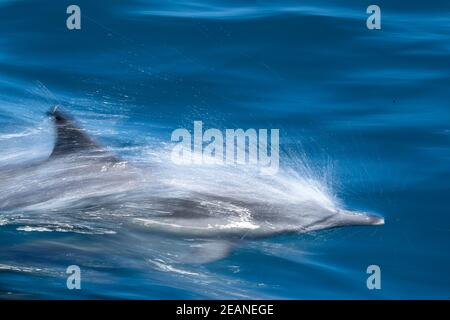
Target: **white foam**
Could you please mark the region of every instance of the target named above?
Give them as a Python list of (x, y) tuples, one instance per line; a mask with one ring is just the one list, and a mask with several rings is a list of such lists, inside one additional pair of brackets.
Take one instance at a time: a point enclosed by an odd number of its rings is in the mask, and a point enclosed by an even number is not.
[(153, 260), (149, 259), (148, 261), (155, 266), (159, 270), (165, 272), (170, 272), (179, 274), (184, 275), (195, 276), (199, 276), (199, 273), (192, 272), (188, 271), (178, 268), (172, 266), (160, 259), (157, 259)]
[(50, 232), (54, 231), (48, 228), (42, 227), (22, 226), (24, 227), (18, 227), (15, 229), (19, 231), (32, 232), (34, 231), (39, 232)]

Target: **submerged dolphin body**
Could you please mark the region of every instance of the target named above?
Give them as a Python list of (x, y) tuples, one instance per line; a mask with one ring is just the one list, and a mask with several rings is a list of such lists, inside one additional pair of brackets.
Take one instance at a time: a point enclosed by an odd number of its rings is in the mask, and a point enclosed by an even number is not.
[(12, 224), (38, 231), (57, 231), (102, 234), (107, 233), (119, 233), (130, 228), (137, 232), (150, 232), (156, 234), (174, 235), (191, 240), (208, 240), (211, 245), (202, 246), (206, 252), (204, 262), (217, 259), (229, 252), (230, 245), (244, 238), (248, 239), (295, 232), (300, 233), (327, 228), (354, 225), (378, 225), (384, 223), (384, 218), (364, 213), (347, 211), (340, 206), (317, 181), (290, 174), (271, 177), (265, 177), (253, 172), (227, 167), (180, 167), (166, 161), (147, 167), (133, 166), (115, 156), (92, 139), (66, 114), (56, 108), (48, 114), (53, 118), (56, 134), (56, 141), (51, 155), (44, 161), (17, 167), (5, 168), (0, 171), (0, 220), (5, 224)]

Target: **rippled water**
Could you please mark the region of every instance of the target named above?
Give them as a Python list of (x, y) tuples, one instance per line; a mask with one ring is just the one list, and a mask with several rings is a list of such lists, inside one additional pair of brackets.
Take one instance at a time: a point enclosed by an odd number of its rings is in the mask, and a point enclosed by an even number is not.
[[(349, 209), (376, 213), (386, 218), (383, 226), (347, 227), (234, 242), (232, 250), (216, 239), (198, 246), (196, 239), (164, 234), (139, 226), (124, 227), (135, 213), (129, 206), (118, 215), (69, 205), (73, 199), (49, 196), (53, 200), (34, 214), (19, 210), (0, 211), (0, 298), (277, 298), (450, 298), (449, 256), (450, 224), (449, 212), (450, 144), (449, 70), (450, 36), (449, 3), (445, 1), (377, 1), (382, 11), (382, 30), (366, 29), (367, 4), (356, 0), (336, 1), (135, 1), (119, 2), (103, 1), (77, 1), (82, 13), (82, 30), (69, 32), (66, 27), (66, 4), (47, 1), (0, 1), (0, 169), (47, 158), (54, 143), (52, 124), (45, 112), (57, 103), (64, 106), (91, 135), (138, 168), (167, 163), (163, 155), (174, 128), (192, 128), (194, 120), (202, 120), (207, 128), (280, 128), (282, 178), (276, 186), (258, 184), (254, 197), (263, 196), (271, 201), (288, 201), (288, 196), (315, 193)], [(185, 186), (215, 188), (226, 178), (226, 172), (177, 171), (173, 168), (165, 171), (148, 169), (150, 191), (159, 190), (156, 182), (173, 174)], [(72, 264), (82, 267), (82, 290), (67, 290), (65, 269)], [(382, 290), (366, 289), (366, 267), (375, 264), (381, 267)], [(3, 180), (0, 199), (11, 191), (33, 196), (33, 192)], [(251, 193), (249, 176), (241, 173), (234, 190)], [(55, 213), (55, 204), (65, 208)], [(46, 174), (34, 183), (45, 181)]]

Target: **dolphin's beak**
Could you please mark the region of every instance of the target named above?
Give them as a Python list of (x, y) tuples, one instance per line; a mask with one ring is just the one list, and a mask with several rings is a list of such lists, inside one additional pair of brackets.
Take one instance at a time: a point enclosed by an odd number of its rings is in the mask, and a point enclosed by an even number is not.
[(367, 215), (368, 219), (370, 220), (370, 224), (373, 225), (384, 225), (385, 223), (385, 219), (382, 217), (374, 215)]
[(357, 225), (384, 225), (386, 220), (382, 217), (377, 215), (371, 214), (364, 212), (358, 212), (347, 210), (340, 210), (339, 213), (343, 214), (345, 218), (343, 219), (344, 223), (345, 224), (352, 225), (350, 224)]

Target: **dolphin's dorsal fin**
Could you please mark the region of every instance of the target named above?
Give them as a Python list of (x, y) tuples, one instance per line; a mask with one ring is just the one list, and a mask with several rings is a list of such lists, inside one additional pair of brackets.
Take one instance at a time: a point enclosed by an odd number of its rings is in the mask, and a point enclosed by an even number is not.
[(56, 141), (52, 152), (50, 158), (58, 157), (78, 153), (94, 157), (98, 157), (113, 161), (117, 160), (106, 149), (102, 147), (89, 137), (84, 130), (77, 126), (70, 116), (61, 111), (59, 107), (55, 107), (47, 113), (53, 118), (56, 135)]

